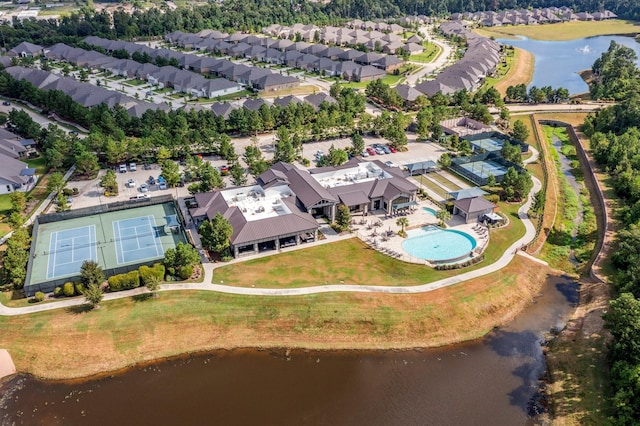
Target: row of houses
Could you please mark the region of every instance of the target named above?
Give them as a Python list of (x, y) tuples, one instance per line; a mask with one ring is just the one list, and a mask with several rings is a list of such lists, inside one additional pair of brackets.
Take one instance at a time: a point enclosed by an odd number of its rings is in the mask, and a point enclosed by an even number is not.
[[(210, 108), (215, 116), (227, 119), (234, 109), (243, 108), (250, 111), (257, 111), (265, 104), (268, 108), (272, 105), (284, 108), (291, 104), (306, 103), (310, 105), (316, 111), (320, 110), (321, 104), (325, 102), (333, 105), (337, 102), (333, 97), (323, 92), (314, 94), (308, 95), (302, 98), (291, 95), (283, 97), (279, 97), (270, 102), (260, 98), (248, 98), (241, 104), (233, 104), (225, 102), (216, 102), (212, 104)], [(206, 108), (200, 105), (184, 107), (186, 108), (198, 110)]]
[[(306, 42), (319, 42), (326, 46), (346, 46), (362, 48), (363, 47), (370, 51), (381, 51), (387, 54), (395, 54), (401, 48), (410, 53), (420, 53), (423, 48), (421, 44), (423, 40), (419, 37), (413, 37), (405, 41), (402, 36), (391, 32), (387, 33), (375, 30), (371, 31), (365, 30), (359, 28), (335, 27), (329, 26), (320, 28), (313, 25), (306, 25), (301, 28), (312, 28), (301, 32), (294, 29), (299, 23), (291, 27), (275, 24), (263, 29), (263, 33), (273, 36), (281, 40), (285, 40), (292, 41), (296, 39)], [(400, 25), (392, 24), (401, 29), (399, 32), (405, 31)]]
[[(99, 47), (110, 53), (121, 50), (125, 51), (130, 55), (137, 53), (141, 55), (147, 54), (150, 60), (154, 60), (159, 57), (169, 60), (173, 60), (181, 68), (180, 79), (187, 79), (194, 92), (201, 92), (203, 96), (211, 98), (222, 95), (235, 93), (243, 89), (237, 85), (230, 85), (229, 82), (235, 82), (259, 91), (272, 91), (295, 87), (299, 86), (300, 82), (297, 78), (281, 74), (265, 68), (250, 66), (242, 64), (236, 64), (228, 60), (178, 52), (170, 49), (156, 49), (135, 43), (104, 39), (99, 37), (90, 36), (82, 40), (89, 45)], [(159, 76), (153, 78), (152, 84), (164, 83), (164, 87), (175, 87), (171, 81), (166, 78), (168, 74), (175, 73), (174, 70), (161, 72)], [(229, 80), (228, 82), (213, 83), (206, 81), (202, 75), (219, 77)], [(219, 90), (227, 90), (223, 93), (211, 95), (212, 91), (205, 86), (212, 84), (215, 86), (226, 85)], [(147, 67), (153, 64), (145, 63)], [(199, 87), (205, 87), (202, 91)], [(188, 91), (176, 89), (188, 93)]]
[(7, 194), (16, 191), (25, 192), (33, 188), (37, 180), (35, 173), (35, 169), (29, 168), (27, 164), (19, 159), (27, 157), (30, 153), (35, 151), (36, 144), (34, 140), (30, 139), (23, 139), (4, 128), (0, 128), (0, 194)]
[(461, 90), (474, 91), (480, 87), (485, 77), (494, 73), (501, 61), (500, 53), (501, 45), (492, 40), (469, 31), (461, 21), (453, 21), (440, 24), (440, 29), (444, 35), (449, 36), (457, 35), (466, 38), (467, 48), (463, 58), (440, 73), (434, 80), (426, 81), (416, 86), (416, 90), (430, 97), (439, 92), (443, 94), (452, 94)]
[(570, 8), (565, 6), (561, 7), (551, 7), (539, 9), (514, 9), (497, 12), (496, 11), (455, 13), (450, 16), (450, 19), (455, 21), (460, 20), (472, 21), (484, 26), (521, 25), (528, 25), (565, 22), (574, 21), (597, 21), (617, 18), (617, 15), (608, 10), (600, 11), (591, 13), (583, 12), (574, 13)]
[(195, 195), (195, 206), (188, 210), (196, 226), (219, 213), (231, 223), (234, 231), (230, 239), (232, 253), (237, 257), (299, 244), (317, 239), (318, 222), (314, 216), (324, 216), (334, 221), (338, 205), (346, 205), (353, 214), (366, 214), (371, 211), (391, 213), (416, 202), (417, 186), (405, 178), (403, 172), (398, 167), (389, 167), (379, 161), (366, 162), (355, 158), (341, 166), (302, 170), (289, 163), (277, 163), (258, 177), (256, 185), (199, 194)]
[(125, 109), (131, 116), (141, 117), (146, 111), (150, 109), (154, 110), (161, 109), (166, 111), (170, 109), (168, 105), (164, 103), (160, 104), (146, 102), (135, 99), (120, 92), (112, 91), (87, 83), (80, 82), (72, 78), (60, 76), (47, 71), (17, 66), (6, 68), (6, 72), (14, 78), (20, 80), (25, 80), (42, 90), (58, 90), (70, 96), (76, 102), (85, 107), (93, 107), (104, 103), (110, 108), (119, 105)]
[[(351, 49), (344, 49), (318, 44), (265, 37), (258, 37), (254, 35), (245, 35), (241, 42), (234, 36), (235, 44), (219, 41), (214, 49), (220, 49), (220, 43), (225, 43), (231, 46), (215, 52), (239, 58), (249, 59), (261, 62), (301, 69), (306, 71), (317, 72), (327, 76), (337, 76), (349, 81), (368, 81), (379, 78), (383, 78), (388, 72), (393, 72), (404, 64), (403, 60), (394, 55), (386, 55), (373, 52), (363, 52)], [(211, 48), (211, 44), (204, 41), (197, 43), (193, 37), (203, 40), (198, 34), (191, 34), (179, 32), (174, 32), (166, 36), (166, 40), (180, 47), (206, 51)], [(196, 55), (191, 55), (203, 61), (222, 61), (224, 59), (206, 58)]]

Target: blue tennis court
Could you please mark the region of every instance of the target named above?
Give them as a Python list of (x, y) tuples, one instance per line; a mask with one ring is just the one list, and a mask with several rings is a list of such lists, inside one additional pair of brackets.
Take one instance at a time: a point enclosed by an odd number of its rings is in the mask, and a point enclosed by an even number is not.
[(502, 140), (495, 138), (484, 138), (486, 139), (472, 140), (471, 139), (470, 144), (474, 147), (477, 152), (483, 149), (488, 152), (493, 152), (500, 151), (504, 144)]
[(113, 228), (115, 240), (116, 258), (118, 264), (121, 264), (158, 258), (164, 255), (162, 244), (160, 237), (164, 230), (164, 226), (157, 228), (154, 215), (148, 215), (134, 218), (119, 220), (113, 222)]
[(96, 229), (94, 224), (87, 226), (52, 232), (50, 236), (49, 253), (47, 268), (47, 279), (53, 279), (64, 276), (73, 275), (78, 273), (82, 264), (86, 260), (97, 261)]
[(497, 178), (507, 173), (507, 168), (493, 161), (487, 160), (483, 161), (479, 161), (462, 164), (459, 166), (468, 171), (481, 178), (485, 179), (492, 175)]

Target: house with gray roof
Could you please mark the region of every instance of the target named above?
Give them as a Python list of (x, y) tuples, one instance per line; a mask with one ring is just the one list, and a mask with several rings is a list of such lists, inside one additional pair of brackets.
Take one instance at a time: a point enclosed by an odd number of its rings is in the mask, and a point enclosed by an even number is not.
[[(24, 157), (27, 153), (27, 149), (21, 142), (21, 138), (17, 135), (3, 128), (0, 128), (0, 154), (5, 155), (11, 158), (15, 159)], [(34, 144), (33, 140), (30, 141)]]
[(252, 83), (253, 87), (257, 90), (266, 91), (275, 91), (283, 89), (298, 87), (300, 85), (300, 81), (294, 77), (281, 75), (281, 74), (272, 73), (262, 77)]
[(323, 102), (332, 103), (338, 103), (335, 99), (328, 94), (323, 92), (313, 94), (309, 95), (303, 98), (304, 102), (309, 103), (317, 112), (320, 108), (320, 107)]
[(243, 91), (243, 87), (240, 85), (223, 78), (219, 78), (217, 79), (207, 79), (201, 86), (201, 97), (214, 98), (221, 96), (229, 95)]
[(358, 82), (362, 82), (375, 80), (383, 78), (386, 76), (386, 72), (383, 70), (376, 67), (367, 65), (354, 70), (352, 79)]
[(250, 111), (258, 111), (262, 105), (266, 104), (266, 102), (261, 98), (247, 98), (243, 103), (242, 107)]
[(28, 168), (28, 164), (0, 153), (0, 194), (8, 194), (14, 192), (26, 192), (30, 190), (35, 186), (37, 179), (34, 168)]
[(453, 215), (460, 215), (465, 221), (465, 223), (470, 223), (481, 220), (483, 216), (493, 214), (497, 206), (481, 196), (476, 196), (478, 197), (466, 198), (454, 201), (453, 206)]
[(235, 109), (231, 104), (227, 103), (216, 102), (211, 105), (211, 109), (216, 117), (223, 117), (225, 120), (228, 119), (230, 114), (233, 109)]
[(273, 102), (273, 104), (282, 108), (284, 108), (291, 104), (295, 104), (303, 102), (302, 101), (296, 97), (291, 95), (287, 95), (289, 96), (281, 97), (277, 97)]
[(43, 48), (42, 46), (31, 43), (25, 41), (19, 44), (13, 48), (7, 51), (7, 55), (13, 57), (35, 57), (43, 55)]

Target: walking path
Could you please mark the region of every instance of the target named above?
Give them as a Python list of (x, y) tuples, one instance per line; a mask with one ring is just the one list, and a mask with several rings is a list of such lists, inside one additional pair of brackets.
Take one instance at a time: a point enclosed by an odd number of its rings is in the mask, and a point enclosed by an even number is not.
[[(533, 224), (528, 218), (527, 213), (532, 202), (533, 195), (543, 187), (538, 179), (533, 178), (533, 187), (526, 202), (518, 209), (518, 215), (525, 225), (525, 234), (510, 246), (496, 262), (487, 266), (455, 276), (422, 285), (402, 287), (337, 284), (316, 286), (300, 288), (276, 289), (272, 288), (249, 288), (229, 286), (221, 284), (211, 284), (214, 269), (219, 266), (224, 266), (230, 263), (221, 264), (203, 263), (204, 283), (186, 283), (166, 284), (161, 286), (160, 291), (194, 290), (213, 291), (229, 294), (264, 296), (293, 296), (335, 292), (381, 293), (390, 294), (412, 294), (428, 292), (456, 284), (492, 273), (508, 265), (521, 247), (531, 241), (535, 236), (535, 228)], [(81, 305), (85, 303), (83, 297), (18, 308), (10, 308), (0, 304), (0, 315), (13, 316)], [(105, 294), (104, 300), (112, 300), (129, 297), (147, 292), (147, 288), (141, 287), (133, 290)], [(313, 244), (324, 244), (333, 242), (339, 239), (353, 238), (353, 234), (329, 239), (321, 240)], [(309, 245), (288, 248), (281, 251), (287, 251), (309, 247)]]

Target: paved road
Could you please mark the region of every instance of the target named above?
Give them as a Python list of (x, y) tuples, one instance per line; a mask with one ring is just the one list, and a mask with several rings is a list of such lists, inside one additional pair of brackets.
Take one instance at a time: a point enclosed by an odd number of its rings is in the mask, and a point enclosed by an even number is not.
[[(602, 108), (613, 105), (610, 103), (591, 103), (575, 104), (506, 104), (506, 106), (512, 115), (534, 113), (538, 112), (541, 113), (560, 112), (564, 113), (577, 112), (589, 112), (596, 111)], [(490, 113), (495, 114), (500, 112), (498, 108), (493, 108), (489, 108)]]
[[(520, 248), (532, 240), (535, 236), (535, 228), (533, 224), (528, 218), (527, 213), (532, 202), (533, 195), (542, 188), (539, 179), (533, 178), (534, 184), (526, 202), (518, 209), (518, 215), (525, 225), (525, 234), (510, 246), (500, 258), (493, 264), (449, 278), (422, 285), (402, 287), (337, 284), (288, 289), (260, 288), (248, 288), (229, 286), (221, 284), (211, 284), (214, 268), (225, 264), (204, 263), (204, 283), (169, 284), (161, 286), (161, 291), (192, 290), (211, 291), (230, 294), (265, 296), (294, 296), (334, 292), (384, 293), (389, 294), (412, 294), (428, 292), (476, 278), (492, 273), (508, 265)], [(84, 299), (76, 298), (39, 305), (17, 308), (10, 308), (0, 304), (0, 315), (13, 316), (76, 306), (84, 304)], [(128, 297), (148, 292), (145, 287), (132, 290), (106, 294), (104, 300), (111, 300)]]
[(420, 27), (419, 33), (428, 41), (439, 46), (442, 50), (439, 56), (434, 61), (427, 63), (409, 61), (409, 63), (420, 66), (423, 68), (415, 73), (407, 76), (404, 83), (413, 87), (417, 85), (420, 79), (444, 67), (452, 62), (452, 53), (453, 51), (451, 45), (446, 40), (440, 39), (435, 39), (431, 34), (428, 27)]

